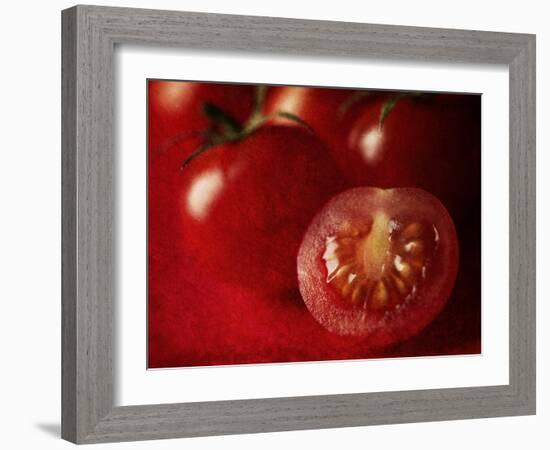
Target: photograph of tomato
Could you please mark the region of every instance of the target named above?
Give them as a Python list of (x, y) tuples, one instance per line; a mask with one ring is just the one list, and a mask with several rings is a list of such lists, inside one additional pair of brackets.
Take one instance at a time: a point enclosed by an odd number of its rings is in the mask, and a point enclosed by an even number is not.
[(392, 91), (292, 86), (246, 85), (152, 79), (147, 81), (148, 141), (148, 368), (155, 368), (475, 354), (481, 353), (481, 96), (476, 94)]

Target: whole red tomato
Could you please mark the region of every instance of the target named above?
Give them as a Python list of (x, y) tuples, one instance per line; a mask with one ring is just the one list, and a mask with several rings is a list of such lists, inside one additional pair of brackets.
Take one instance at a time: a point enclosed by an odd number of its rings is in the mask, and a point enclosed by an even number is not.
[[(363, 104), (361, 113), (350, 126), (346, 142), (332, 149), (345, 175), (353, 185), (370, 185), (384, 188), (395, 187), (416, 187), (424, 189), (436, 196), (449, 210), (456, 221), (480, 207), (481, 187), (481, 110), (480, 97), (476, 95), (437, 94), (400, 96), (395, 94)], [(394, 101), (397, 101), (382, 122), (381, 118), (382, 110)]]
[(306, 305), (316, 320), (330, 331), (339, 335), (362, 337), (368, 347), (382, 347), (402, 341), (419, 333), (441, 312), (452, 291), (457, 273), (459, 253), (457, 237), (453, 222), (443, 205), (432, 195), (420, 189), (408, 188), (383, 190), (376, 188), (363, 187), (345, 191), (332, 198), (316, 215), (306, 233), (298, 255), (298, 275), (301, 294)]
[(215, 145), (194, 159), (182, 169), (180, 176), (179, 203), (181, 218), (180, 240), (185, 252), (190, 252), (197, 257), (203, 267), (217, 279), (232, 282), (269, 292), (280, 291), (297, 287), (296, 272), (296, 257), (302, 236), (311, 218), (327, 199), (341, 188), (341, 178), (324, 145), (304, 128), (280, 125), (265, 125), (239, 141)]
[(426, 94), (374, 91), (355, 91), (336, 89), (297, 87), (276, 88), (269, 94), (266, 110), (269, 114), (281, 109), (296, 115), (312, 126), (316, 133), (329, 147), (341, 169), (348, 186), (403, 187), (416, 187), (424, 189), (438, 197), (457, 220), (480, 207), (481, 183), (481, 101), (479, 95)]
[[(154, 156), (176, 145), (185, 152), (197, 146), (200, 141), (199, 133), (205, 130), (209, 124), (209, 120), (203, 111), (203, 105), (207, 103), (214, 104), (238, 121), (244, 121), (249, 115), (252, 109), (254, 90), (252, 86), (164, 80), (148, 80), (149, 116), (155, 119), (149, 121), (149, 140), (150, 156)], [(188, 155), (182, 153), (183, 158)]]

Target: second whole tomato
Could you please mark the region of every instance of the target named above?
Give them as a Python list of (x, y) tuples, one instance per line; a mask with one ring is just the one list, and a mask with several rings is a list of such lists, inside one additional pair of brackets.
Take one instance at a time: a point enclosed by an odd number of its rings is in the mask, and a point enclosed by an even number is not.
[[(319, 138), (328, 145), (334, 144), (343, 130), (342, 125), (344, 118), (348, 121), (351, 119), (354, 108), (346, 108), (347, 103), (354, 99), (356, 93), (347, 89), (325, 88), (319, 87), (315, 88), (298, 86), (284, 86), (280, 87), (271, 87), (266, 98), (265, 111), (270, 114), (282, 111), (293, 114), (308, 124)], [(297, 125), (296, 123), (279, 116), (275, 121), (289, 125)]]
[(318, 88), (285, 87), (274, 89), (269, 95), (266, 109), (268, 113), (283, 110), (293, 113), (312, 126), (316, 133), (328, 146), (340, 168), (348, 187), (369, 186), (385, 188), (396, 187), (415, 187), (424, 189), (436, 196), (449, 210), (454, 219), (458, 221), (480, 207), (481, 183), (481, 98), (477, 95), (427, 94), (376, 91), (358, 91)]
[(340, 190), (341, 178), (325, 146), (305, 128), (281, 125), (264, 125), (241, 140), (215, 145), (194, 159), (182, 169), (178, 201), (181, 218), (180, 240), (184, 251), (195, 256), (201, 265), (215, 278), (269, 293), (297, 289), (296, 268), (296, 257), (303, 233), (316, 211), (334, 194)]
[(446, 207), (455, 221), (459, 222), (466, 216), (479, 213), (481, 193), (481, 108), (480, 97), (476, 95), (431, 94), (415, 95), (396, 94), (392, 96), (382, 96), (362, 106), (361, 112), (349, 126), (345, 141), (332, 149), (343, 172), (352, 186), (370, 185), (382, 188), (411, 187), (421, 188), (436, 196)]

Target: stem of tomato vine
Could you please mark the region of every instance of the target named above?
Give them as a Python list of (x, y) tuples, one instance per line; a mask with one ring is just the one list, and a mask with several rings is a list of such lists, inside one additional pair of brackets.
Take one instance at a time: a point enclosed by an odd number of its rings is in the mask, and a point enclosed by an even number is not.
[(296, 115), (285, 111), (278, 111), (266, 115), (263, 111), (268, 86), (264, 85), (258, 85), (255, 89), (254, 101), (252, 111), (246, 122), (242, 125), (230, 114), (219, 107), (211, 103), (204, 103), (202, 106), (203, 112), (209, 120), (210, 124), (204, 135), (204, 142), (195, 149), (181, 164), (180, 169), (184, 168), (193, 160), (211, 148), (218, 145), (231, 142), (236, 142), (245, 139), (267, 123), (277, 117), (281, 117), (294, 122), (303, 127), (311, 133), (314, 133), (313, 128), (302, 119)]

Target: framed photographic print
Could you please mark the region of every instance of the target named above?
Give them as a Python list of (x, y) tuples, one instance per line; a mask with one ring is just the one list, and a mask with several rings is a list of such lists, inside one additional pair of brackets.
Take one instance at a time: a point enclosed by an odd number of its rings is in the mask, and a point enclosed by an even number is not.
[(535, 38), (531, 35), (85, 6), (63, 10), (63, 438), (83, 443), (275, 431), (528, 414), (535, 413)]

